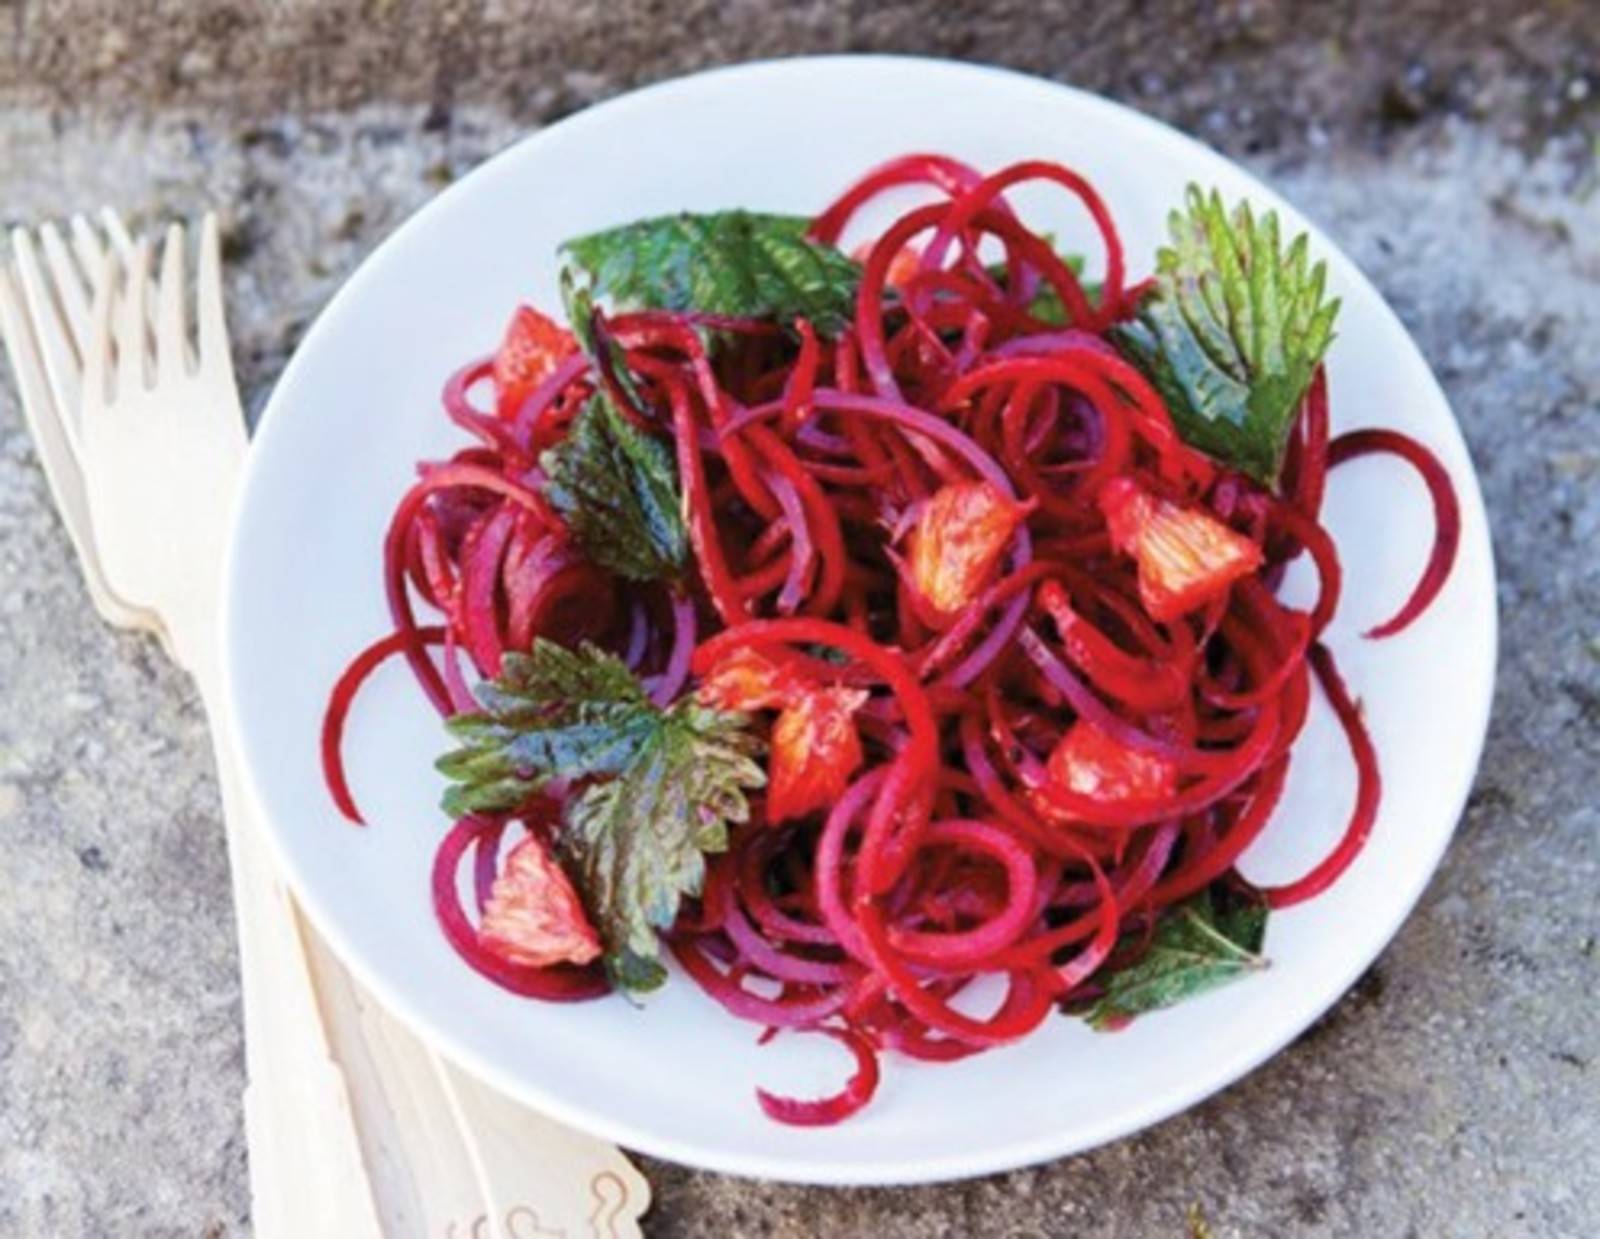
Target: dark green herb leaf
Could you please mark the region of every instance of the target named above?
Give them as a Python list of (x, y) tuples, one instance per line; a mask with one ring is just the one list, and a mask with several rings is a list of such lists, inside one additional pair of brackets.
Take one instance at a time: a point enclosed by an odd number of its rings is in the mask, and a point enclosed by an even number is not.
[(622, 348), (613, 340), (607, 340), (607, 357), (600, 357), (593, 316), (595, 307), (592, 294), (586, 283), (579, 283), (571, 268), (563, 268), (560, 277), (560, 291), (569, 325), (583, 350), (595, 364), (600, 374), (608, 376), (621, 390), (622, 396), (636, 407), (643, 407), (645, 403)]
[(1308, 239), (1302, 234), (1283, 250), (1275, 211), (1256, 218), (1243, 202), (1229, 216), (1217, 191), (1208, 197), (1191, 185), (1186, 198), (1187, 213), (1174, 211), (1168, 220), (1172, 243), (1158, 252), (1155, 290), (1144, 300), (1136, 319), (1116, 329), (1115, 341), (1152, 380), (1168, 404), (1181, 435), (1194, 446), (1270, 485), (1275, 485), (1297, 410), (1330, 340), (1340, 302), (1324, 300), (1325, 263), (1308, 266)]
[(1257, 900), (1215, 904), (1211, 892), (1203, 892), (1161, 914), (1148, 950), (1131, 965), (1101, 973), (1099, 980), (1105, 992), (1082, 1014), (1098, 1031), (1119, 1028), (1135, 1016), (1167, 1007), (1268, 966), (1260, 954), (1267, 920), (1267, 907)]
[[(1252, 955), (1259, 956), (1263, 947), (1269, 914), (1268, 906), (1263, 899), (1231, 893), (1224, 895), (1214, 894), (1212, 900), (1216, 926), (1219, 932), (1230, 941)], [(1261, 959), (1260, 966), (1266, 967), (1266, 961)]]
[(449, 814), (513, 811), (552, 778), (596, 780), (568, 801), (560, 848), (606, 946), (608, 969), (619, 988), (639, 992), (656, 987), (664, 976), (655, 932), (672, 924), (682, 895), (700, 892), (707, 853), (726, 850), (729, 824), (748, 820), (747, 790), (764, 784), (755, 738), (745, 730), (745, 716), (703, 708), (687, 697), (664, 710), (651, 702), (638, 680), (618, 658), (587, 644), (574, 652), (540, 638), (527, 655), (506, 654), (500, 675), (476, 689), (483, 711), (453, 718), (447, 727), (462, 745), (439, 760), (438, 768), (453, 781), (443, 800)]
[(607, 949), (607, 967), (618, 987), (637, 993), (658, 987), (665, 975), (660, 963), (657, 932), (672, 926), (682, 896), (700, 893), (705, 873), (704, 853), (726, 851), (729, 825), (749, 819), (745, 790), (763, 785), (765, 776), (753, 756), (755, 746), (741, 715), (705, 709), (686, 699), (662, 714), (619, 777), (590, 786), (569, 804), (560, 843)]
[(592, 358), (595, 352), (595, 344), (592, 318), (593, 312), (593, 298), (587, 283), (580, 283), (570, 268), (563, 268), (560, 274), (560, 292), (569, 327), (585, 353)]
[(666, 970), (657, 951), (650, 955), (638, 955), (625, 945), (617, 949), (608, 951), (604, 959), (605, 967), (614, 987), (628, 995), (647, 993), (659, 988), (666, 980)]
[(651, 308), (777, 319), (785, 323), (803, 315), (821, 334), (834, 335), (850, 320), (859, 273), (858, 265), (836, 249), (806, 239), (807, 218), (735, 211), (700, 214), (685, 213), (643, 220), (567, 242), (562, 252), (586, 279), (588, 291), (620, 308)]
[(537, 638), (529, 654), (505, 653), (500, 675), (479, 685), (476, 692), (483, 711), (452, 717), (446, 727), (461, 746), (438, 760), (437, 768), (454, 782), (446, 791), (442, 805), (453, 818), (476, 812), (507, 812), (518, 807), (553, 777), (573, 778), (620, 772), (655, 725), (655, 710), (632, 672), (616, 657), (587, 644), (575, 652), (547, 640)]
[(546, 477), (544, 495), (561, 514), (591, 562), (620, 576), (637, 581), (675, 580), (687, 564), (688, 544), (673, 461), (667, 447), (623, 418), (607, 398), (598, 393), (577, 417), (563, 441), (540, 457)]

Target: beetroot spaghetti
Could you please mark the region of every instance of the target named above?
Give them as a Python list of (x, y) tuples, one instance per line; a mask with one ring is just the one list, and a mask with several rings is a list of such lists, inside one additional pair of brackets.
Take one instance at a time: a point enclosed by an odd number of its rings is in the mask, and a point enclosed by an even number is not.
[[(1426, 447), (1391, 429), (1332, 432), (1324, 358), (1337, 311), (1303, 237), (1283, 245), (1276, 220), (1192, 191), (1150, 276), (1134, 279), (1110, 210), (1070, 168), (1034, 160), (987, 175), (941, 155), (909, 155), (871, 171), (813, 220), (734, 211), (639, 221), (564, 246), (567, 328), (533, 306), (518, 307), (499, 351), (448, 378), (443, 411), (470, 439), (451, 459), (426, 462), (397, 506), (382, 552), (392, 629), (357, 655), (331, 692), (321, 747), (330, 793), (343, 815), (360, 822), (340, 741), (361, 683), (389, 658), (403, 658), (453, 736), (432, 896), (443, 934), (471, 968), (513, 992), (553, 1002), (648, 991), (666, 980), (666, 955), (717, 1004), (764, 1029), (825, 1032), (852, 1052), (856, 1073), (833, 1098), (758, 1098), (771, 1118), (800, 1125), (836, 1123), (870, 1102), (883, 1052), (950, 1061), (1025, 1037), (1058, 1010), (1107, 1029), (1214, 984), (1258, 956), (1267, 913), (1317, 896), (1356, 862), (1377, 818), (1380, 758), (1323, 634), (1339, 605), (1346, 570), (1319, 516), (1329, 469), (1370, 452), (1397, 456), (1422, 477), (1436, 514), (1434, 547), (1405, 606), (1367, 637), (1393, 637), (1426, 610), (1450, 576), (1460, 524), (1450, 477)], [(1237, 873), (1237, 859), (1266, 829), (1295, 830), (1273, 815), (1314, 692), (1327, 699), (1348, 743), (1359, 790), (1342, 840), (1299, 880), (1259, 890)], [(1086, 262), (1023, 222), (1005, 195), (1031, 181), (1068, 195), (1098, 238)], [(865, 206), (910, 185), (926, 198), (848, 255), (838, 244)], [(1216, 966), (1150, 986), (1152, 960), (1184, 941)], [(1289, 607), (1276, 593), (1287, 563), (1304, 556), (1319, 580), (1309, 608)]]

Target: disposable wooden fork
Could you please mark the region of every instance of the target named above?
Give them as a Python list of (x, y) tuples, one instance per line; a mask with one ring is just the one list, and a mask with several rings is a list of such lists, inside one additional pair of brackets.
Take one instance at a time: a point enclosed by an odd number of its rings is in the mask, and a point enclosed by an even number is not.
[[(15, 276), (0, 266), (0, 333), (5, 339), (19, 389), (23, 411), (57, 509), (77, 555), (90, 601), (102, 618), (114, 626), (149, 632), (166, 644), (165, 632), (152, 612), (132, 606), (116, 596), (105, 579), (90, 532), (87, 497), (77, 458), (78, 413), (81, 382), (81, 348), (87, 344), (88, 310), (76, 264), (68, 254), (60, 232), (51, 224), (40, 230), (40, 242), (58, 276), (54, 284), (63, 290), (61, 310), (73, 329), (35, 331), (26, 306), (49, 307), (54, 290), (40, 263), (39, 250), (29, 232), (18, 228), (14, 234)], [(103, 259), (103, 245), (81, 216), (72, 226), (84, 263), (96, 265)]]
[(649, 1188), (619, 1151), (521, 1109), (438, 1059), (366, 997), (298, 917), (273, 872), (232, 762), (221, 690), (217, 626), (222, 548), (246, 442), (227, 346), (215, 221), (206, 219), (200, 245), (197, 340), (191, 340), (185, 319), (184, 232), (168, 231), (155, 305), (148, 303), (150, 248), (132, 242), (116, 216), (106, 213), (109, 245), (81, 218), (73, 222), (70, 245), (56, 229), (14, 234), (15, 279), (0, 268), (0, 321), (33, 435), (96, 608), (110, 623), (154, 632), (195, 679), (212, 722), (238, 910), (249, 1078), (245, 1105), (257, 1233), (267, 1236), (316, 1236), (512, 1234), (530, 1225), (602, 1236), (636, 1234)]

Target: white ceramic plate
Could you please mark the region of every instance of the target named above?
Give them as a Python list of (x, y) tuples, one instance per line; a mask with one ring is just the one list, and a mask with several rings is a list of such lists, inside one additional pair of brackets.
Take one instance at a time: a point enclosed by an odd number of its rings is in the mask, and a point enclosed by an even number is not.
[[(1444, 397), (1402, 325), (1356, 268), (1287, 203), (1225, 159), (1157, 122), (1087, 94), (1023, 76), (952, 63), (890, 58), (823, 58), (760, 64), (703, 74), (634, 93), (543, 130), (479, 168), (420, 212), (372, 255), (313, 326), (279, 384), (255, 440), (235, 531), (224, 620), (232, 697), (250, 780), (290, 879), (315, 923), (364, 982), (419, 1032), (484, 1079), (546, 1113), (636, 1149), (697, 1166), (779, 1179), (834, 1183), (921, 1182), (997, 1171), (1082, 1150), (1170, 1116), (1230, 1083), (1288, 1043), (1346, 990), (1395, 933), (1436, 866), (1464, 804), (1484, 735), (1495, 661), (1494, 577), (1485, 517), (1471, 463)], [(353, 786), (373, 826), (357, 830), (338, 817), (323, 789), (316, 748), (327, 689), (352, 653), (387, 629), (380, 580), (380, 538), (416, 462), (460, 444), (436, 397), (450, 370), (490, 350), (519, 299), (557, 307), (555, 246), (572, 235), (662, 211), (739, 206), (809, 213), (881, 159), (912, 150), (946, 151), (988, 170), (1027, 156), (1060, 160), (1089, 175), (1114, 210), (1135, 272), (1147, 270), (1169, 211), (1191, 179), (1280, 211), (1292, 229), (1310, 228), (1344, 308), (1330, 360), (1335, 430), (1374, 423), (1399, 427), (1431, 446), (1450, 469), (1463, 502), (1462, 546), (1453, 578), (1431, 611), (1401, 638), (1370, 644), (1356, 633), (1394, 610), (1419, 571), (1431, 525), (1421, 486), (1399, 463), (1361, 462), (1337, 471), (1325, 514), (1346, 564), (1346, 597), (1330, 637), (1378, 742), (1385, 784), (1381, 816), (1362, 858), (1327, 896), (1272, 920), (1267, 973), (1104, 1036), (1059, 1018), (1022, 1044), (953, 1065), (924, 1066), (889, 1057), (880, 1093), (865, 1112), (835, 1129), (797, 1130), (765, 1120), (751, 1094), (757, 1083), (804, 1094), (833, 1092), (848, 1069), (841, 1051), (823, 1038), (789, 1037), (758, 1050), (751, 1026), (728, 1017), (680, 976), (641, 1011), (616, 998), (577, 1006), (539, 1005), (502, 992), (460, 963), (435, 926), (427, 897), (429, 861), (444, 823), (432, 761), (444, 741), (436, 717), (399, 666), (373, 680), (350, 720), (348, 754)], [(1287, 798), (1244, 868), (1253, 877), (1284, 880), (1310, 865), (1342, 831), (1354, 790), (1348, 755), (1321, 704), (1295, 750)], [(1020, 194), (1024, 216), (1093, 254), (1087, 226), (1058, 192)]]

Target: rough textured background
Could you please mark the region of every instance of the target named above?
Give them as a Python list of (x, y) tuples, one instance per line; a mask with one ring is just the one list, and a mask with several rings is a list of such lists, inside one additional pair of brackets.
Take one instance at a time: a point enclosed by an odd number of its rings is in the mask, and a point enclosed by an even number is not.
[[(913, 50), (1009, 64), (1097, 89), (1175, 122), (1251, 165), (1322, 222), (1374, 278), (1418, 337), (1461, 416), (1489, 497), (1502, 579), (1503, 652), (1496, 712), (1481, 778), (1456, 844), (1417, 913), (1367, 978), (1303, 1040), (1225, 1095), (1134, 1140), (1040, 1169), (935, 1189), (823, 1191), (754, 1184), (647, 1163), (657, 1194), (652, 1235), (1181, 1236), (1203, 1215), (1217, 1236), (1586, 1236), (1600, 1232), (1600, 871), (1600, 74), (1600, 4), (1191, 3), (797, 4), (348, 0), (260, 3), (0, 0), (0, 221), (24, 222), (109, 200), (145, 216), (229, 203), (231, 307), (250, 406), (258, 407), (306, 322), (370, 247), (440, 186), (531, 127), (638, 84), (725, 60), (820, 50)], [(151, 645), (103, 630), (87, 606), (7, 384), (0, 388), (0, 1236), (233, 1235), (247, 1233), (235, 971), (216, 797), (200, 713), (185, 684)]]

